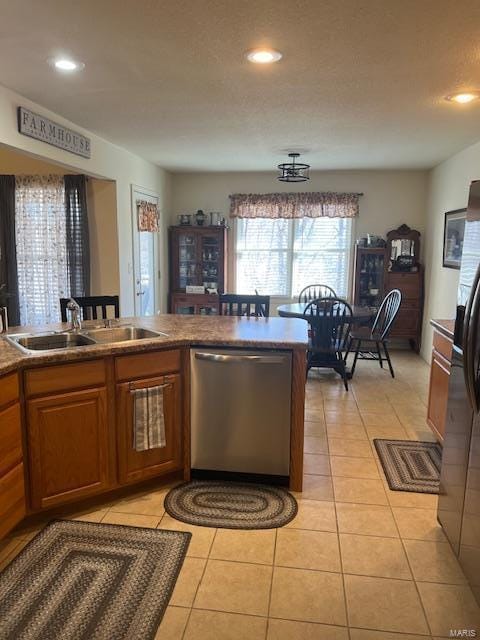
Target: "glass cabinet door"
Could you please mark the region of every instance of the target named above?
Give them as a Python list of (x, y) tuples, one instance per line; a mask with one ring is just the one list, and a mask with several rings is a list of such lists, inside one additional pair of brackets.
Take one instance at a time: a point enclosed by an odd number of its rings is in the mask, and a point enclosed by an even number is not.
[(198, 284), (198, 279), (197, 260), (196, 239), (194, 234), (183, 233), (179, 235), (178, 242), (178, 284), (179, 288), (184, 290), (187, 285), (194, 285)]
[(384, 265), (384, 256), (367, 253), (363, 253), (360, 258), (360, 268), (359, 305), (377, 309), (381, 304), (383, 293)]
[(200, 244), (199, 251), (200, 255), (201, 283), (206, 289), (219, 290), (219, 279), (221, 275), (220, 271), (221, 267), (222, 252), (220, 242), (220, 236), (217, 234), (211, 234), (205, 233), (200, 236)]

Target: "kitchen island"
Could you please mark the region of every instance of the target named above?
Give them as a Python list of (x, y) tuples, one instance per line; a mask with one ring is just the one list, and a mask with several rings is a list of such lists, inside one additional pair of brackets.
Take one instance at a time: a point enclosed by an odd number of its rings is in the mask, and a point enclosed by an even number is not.
[[(21, 350), (4, 339), (0, 341), (0, 536), (4, 535), (25, 515), (72, 503), (152, 479), (190, 478), (190, 347), (207, 346), (288, 352), (291, 356), (290, 462), (289, 485), (292, 490), (301, 491), (303, 472), (303, 425), (307, 328), (303, 320), (275, 318), (193, 317), (161, 315), (150, 318), (123, 318), (116, 323), (162, 332), (158, 336), (119, 342), (107, 342), (34, 352)], [(132, 390), (165, 384), (164, 406), (166, 443), (164, 447), (140, 452), (133, 448), (132, 427)], [(69, 329), (67, 323), (44, 327), (24, 327), (10, 330), (9, 334), (59, 332)]]

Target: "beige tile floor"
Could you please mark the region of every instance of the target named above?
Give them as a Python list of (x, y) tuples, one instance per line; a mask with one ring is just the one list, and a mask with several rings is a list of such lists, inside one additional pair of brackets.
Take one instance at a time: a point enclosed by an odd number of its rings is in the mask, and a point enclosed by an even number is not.
[[(436, 520), (436, 496), (390, 492), (372, 445), (372, 438), (434, 439), (425, 423), (429, 367), (417, 356), (408, 352), (394, 352), (395, 381), (375, 363), (360, 362), (348, 394), (336, 374), (312, 372), (307, 383), (304, 493), (298, 494), (299, 514), (285, 529), (265, 531), (237, 531), (202, 528), (179, 523), (163, 512), (164, 489), (137, 494), (74, 516), (86, 520), (192, 531), (193, 537), (173, 595), (156, 638), (162, 640), (413, 640), (448, 637), (451, 629), (475, 629), (480, 636), (480, 613), (460, 568)], [(21, 529), (0, 544), (0, 568), (11, 561), (36, 531)]]

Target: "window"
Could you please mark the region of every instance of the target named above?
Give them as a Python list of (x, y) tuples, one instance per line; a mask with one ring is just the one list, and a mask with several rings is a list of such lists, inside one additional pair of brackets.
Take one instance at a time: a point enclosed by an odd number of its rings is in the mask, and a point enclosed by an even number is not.
[(15, 194), (15, 223), (20, 321), (22, 325), (32, 325), (60, 321), (59, 298), (70, 296), (70, 287), (67, 257), (65, 190), (63, 176), (17, 176)]
[(340, 297), (348, 297), (350, 259), (352, 238), (352, 218), (338, 218), (321, 217), (295, 219), (237, 218), (236, 223), (236, 289), (238, 293), (249, 294), (257, 290), (263, 294), (295, 298), (304, 286), (317, 283), (326, 284), (332, 287)]

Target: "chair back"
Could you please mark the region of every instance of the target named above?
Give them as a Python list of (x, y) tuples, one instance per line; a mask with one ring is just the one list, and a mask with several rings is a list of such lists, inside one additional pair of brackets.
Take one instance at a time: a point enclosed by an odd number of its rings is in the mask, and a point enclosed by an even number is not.
[(337, 298), (337, 294), (332, 288), (327, 285), (317, 284), (306, 286), (300, 293), (298, 300), (299, 303), (307, 303), (313, 300), (321, 299), (330, 297)]
[[(75, 296), (74, 299), (77, 302), (81, 309), (83, 320), (107, 319), (107, 307), (113, 307), (114, 313), (114, 318), (120, 318), (119, 307), (119, 295), (114, 295), (112, 296), (87, 296), (81, 297)], [(60, 298), (60, 305), (62, 322), (67, 322), (67, 305), (70, 299), (71, 298)], [(100, 308), (100, 315), (98, 315), (98, 311)]]
[(269, 317), (270, 296), (256, 295), (224, 294), (220, 294), (219, 299), (221, 315), (256, 317)]
[(371, 333), (380, 334), (381, 339), (383, 340), (387, 338), (394, 321), (398, 313), (400, 307), (402, 296), (400, 290), (394, 289), (387, 294), (383, 300), (373, 323)]
[(311, 339), (311, 348), (317, 351), (332, 353), (337, 353), (345, 349), (352, 324), (352, 308), (345, 300), (335, 297), (324, 297), (310, 302), (305, 309), (304, 314), (304, 318), (309, 322)]

